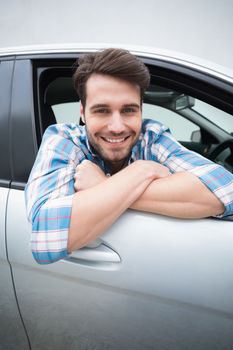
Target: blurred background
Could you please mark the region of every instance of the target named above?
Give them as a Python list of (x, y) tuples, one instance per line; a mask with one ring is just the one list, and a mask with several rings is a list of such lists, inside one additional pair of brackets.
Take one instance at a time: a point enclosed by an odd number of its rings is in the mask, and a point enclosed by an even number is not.
[(119, 0), (39, 0), (1, 0), (0, 23), (0, 48), (25, 45), (29, 45), (65, 43), (81, 44), (96, 43), (103, 43), (116, 46), (127, 45), (152, 46), (160, 49), (179, 52), (205, 59), (224, 66), (233, 69), (233, 47), (232, 43), (233, 25), (233, 0)]

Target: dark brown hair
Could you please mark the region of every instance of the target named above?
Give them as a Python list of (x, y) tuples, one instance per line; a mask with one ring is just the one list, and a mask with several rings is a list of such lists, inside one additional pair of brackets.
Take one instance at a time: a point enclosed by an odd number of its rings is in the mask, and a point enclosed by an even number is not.
[(75, 72), (73, 76), (74, 86), (80, 98), (82, 104), (85, 108), (86, 98), (86, 83), (89, 78), (92, 74), (100, 74), (107, 75), (118, 78), (139, 86), (141, 95), (141, 102), (142, 102), (144, 93), (149, 85), (150, 81), (150, 75), (148, 69), (142, 61), (127, 50), (114, 48), (110, 48), (94, 53), (89, 53), (81, 56), (78, 61), (78, 67)]

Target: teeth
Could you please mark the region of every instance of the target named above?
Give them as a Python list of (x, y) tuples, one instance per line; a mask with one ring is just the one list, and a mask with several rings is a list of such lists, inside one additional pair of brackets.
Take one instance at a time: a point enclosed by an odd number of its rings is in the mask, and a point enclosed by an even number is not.
[(107, 141), (111, 143), (119, 143), (124, 141), (125, 139), (126, 138), (118, 139), (112, 139), (106, 138), (106, 142)]

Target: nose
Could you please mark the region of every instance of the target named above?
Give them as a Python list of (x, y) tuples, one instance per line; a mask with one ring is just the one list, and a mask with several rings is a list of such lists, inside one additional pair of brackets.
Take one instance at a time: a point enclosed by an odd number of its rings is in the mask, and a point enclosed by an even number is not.
[(117, 134), (121, 133), (125, 131), (125, 127), (123, 118), (120, 113), (117, 112), (112, 114), (109, 120), (108, 126), (108, 130), (113, 133), (117, 133)]

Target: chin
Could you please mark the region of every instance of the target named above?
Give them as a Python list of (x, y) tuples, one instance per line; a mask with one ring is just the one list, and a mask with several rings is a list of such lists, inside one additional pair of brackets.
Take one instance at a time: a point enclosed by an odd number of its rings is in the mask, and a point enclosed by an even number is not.
[(130, 156), (132, 149), (132, 147), (127, 147), (123, 149), (122, 148), (118, 150), (117, 149), (113, 151), (104, 149), (103, 147), (96, 147), (96, 149), (100, 157), (105, 161), (111, 163), (117, 163), (124, 162)]
[(126, 157), (113, 157), (115, 158), (108, 157), (104, 158), (105, 161), (110, 164), (115, 165), (119, 165), (120, 167), (120, 165), (125, 163), (128, 158), (128, 156), (124, 156)]

